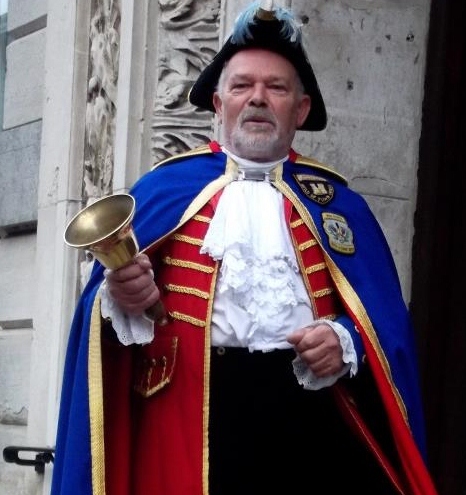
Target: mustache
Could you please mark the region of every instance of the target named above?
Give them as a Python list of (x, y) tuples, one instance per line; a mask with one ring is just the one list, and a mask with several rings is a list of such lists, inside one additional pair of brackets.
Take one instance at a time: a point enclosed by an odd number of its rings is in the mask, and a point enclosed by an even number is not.
[(274, 116), (271, 112), (266, 109), (251, 108), (247, 108), (241, 113), (240, 118), (240, 125), (247, 121), (255, 120), (259, 120), (267, 122), (276, 125), (276, 120)]

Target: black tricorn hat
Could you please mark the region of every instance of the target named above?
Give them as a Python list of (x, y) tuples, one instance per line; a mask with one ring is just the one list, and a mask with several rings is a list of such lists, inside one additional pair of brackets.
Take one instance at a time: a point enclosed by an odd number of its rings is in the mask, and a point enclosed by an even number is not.
[(214, 112), (213, 99), (213, 94), (216, 90), (219, 78), (226, 62), (238, 52), (248, 48), (261, 48), (277, 53), (287, 59), (296, 69), (303, 84), (305, 93), (311, 97), (311, 110), (300, 130), (318, 131), (326, 128), (327, 118), (325, 105), (311, 65), (302, 44), (301, 26), (291, 12), (285, 8), (279, 7), (272, 10), (266, 10), (260, 6), (260, 2), (256, 1), (237, 18), (233, 32), (208, 66), (203, 70), (191, 89), (189, 95), (189, 101), (196, 106)]

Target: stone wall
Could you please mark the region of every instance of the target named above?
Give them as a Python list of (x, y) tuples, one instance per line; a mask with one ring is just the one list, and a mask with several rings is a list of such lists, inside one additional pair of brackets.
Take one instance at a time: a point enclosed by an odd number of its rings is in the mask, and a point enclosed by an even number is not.
[[(38, 287), (34, 282), (36, 247), (36, 235), (38, 190), (43, 98), (47, 0), (24, 1), (10, 0), (6, 17), (5, 53), (6, 68), (2, 87), (2, 128), (0, 132), (0, 374), (0, 450), (9, 445), (27, 445), (27, 427), (29, 415), (31, 346), (34, 338), (33, 321), (33, 303), (37, 295)], [(0, 492), (5, 494), (30, 495), (40, 489), (42, 483), (31, 468), (31, 478), (23, 467), (0, 462)]]

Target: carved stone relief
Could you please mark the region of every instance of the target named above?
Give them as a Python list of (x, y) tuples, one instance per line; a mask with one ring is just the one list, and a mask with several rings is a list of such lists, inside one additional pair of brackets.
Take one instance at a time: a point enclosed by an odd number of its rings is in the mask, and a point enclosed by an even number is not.
[(157, 74), (158, 72), (152, 125), (152, 150), (155, 162), (179, 152), (182, 152), (205, 143), (212, 139), (213, 122), (212, 113), (196, 109), (188, 101), (189, 90), (201, 71), (214, 56), (218, 49), (219, 41), (219, 26), (220, 0), (158, 0), (160, 15), (157, 38)]
[[(188, 102), (189, 90), (200, 72), (215, 55), (219, 44), (219, 21), (221, 0), (157, 0), (159, 9), (157, 26), (150, 26), (146, 29), (157, 29), (157, 60), (154, 105), (151, 123), (151, 151), (155, 162), (159, 160), (207, 142), (211, 139), (213, 128), (213, 114), (196, 109)], [(112, 193), (114, 147), (120, 40), (121, 0), (91, 0), (91, 11), (89, 37), (89, 67), (85, 135), (83, 198), (87, 201)]]
[[(120, 0), (91, 0), (89, 39), (88, 82), (85, 123), (84, 166), (82, 198), (85, 204), (89, 204), (101, 197), (113, 193), (113, 175), (115, 131), (119, 62), (121, 13)], [(81, 291), (89, 279), (92, 268), (93, 256), (90, 251), (85, 250), (84, 260), (80, 264), (80, 273)]]
[(117, 89), (119, 64), (120, 30), (121, 13), (120, 0), (92, 0), (89, 37), (89, 68), (85, 131), (84, 170), (83, 198), (87, 200), (112, 193), (114, 145)]

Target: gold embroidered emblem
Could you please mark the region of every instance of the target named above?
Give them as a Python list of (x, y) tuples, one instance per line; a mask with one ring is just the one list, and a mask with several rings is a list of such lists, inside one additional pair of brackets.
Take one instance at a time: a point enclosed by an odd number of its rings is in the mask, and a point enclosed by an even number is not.
[(336, 251), (345, 254), (352, 254), (355, 252), (355, 248), (353, 240), (353, 232), (349, 227), (346, 220), (343, 216), (331, 213), (322, 213), (324, 231), (328, 235), (330, 247)]
[(322, 205), (329, 203), (334, 198), (334, 188), (327, 180), (317, 176), (306, 174), (294, 174), (293, 176), (303, 192), (308, 198)]
[(152, 344), (140, 349), (137, 360), (135, 358), (134, 379), (133, 386), (136, 392), (147, 398), (151, 396), (170, 383), (175, 368), (178, 345), (178, 336), (169, 336), (157, 335)]

